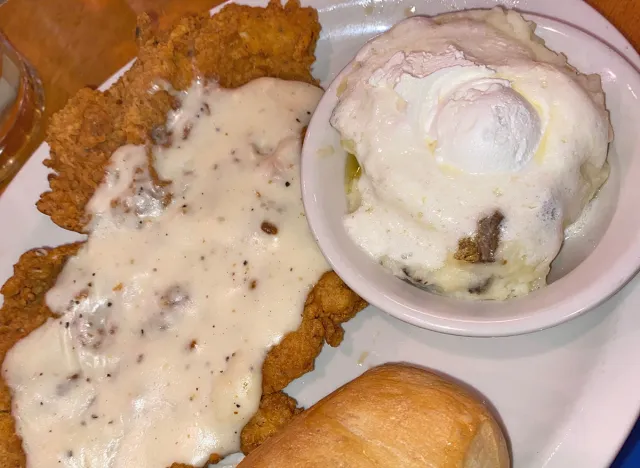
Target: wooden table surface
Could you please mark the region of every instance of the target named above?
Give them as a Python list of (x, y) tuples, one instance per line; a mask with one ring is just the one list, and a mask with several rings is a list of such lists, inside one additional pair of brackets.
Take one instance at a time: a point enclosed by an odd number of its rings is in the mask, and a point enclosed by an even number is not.
[[(68, 98), (82, 86), (97, 86), (135, 56), (136, 51), (133, 37), (136, 15), (144, 11), (156, 13), (162, 25), (169, 25), (178, 17), (189, 12), (203, 12), (219, 4), (222, 0), (5, 0), (0, 0), (0, 27), (14, 44), (30, 61), (39, 73), (44, 84), (46, 96), (46, 108), (45, 119), (64, 105)], [(640, 0), (586, 0), (623, 32), (636, 49), (640, 50)]]

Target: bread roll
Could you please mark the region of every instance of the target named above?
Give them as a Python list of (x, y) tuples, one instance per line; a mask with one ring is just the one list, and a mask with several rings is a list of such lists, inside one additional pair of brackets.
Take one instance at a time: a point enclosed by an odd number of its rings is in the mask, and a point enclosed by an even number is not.
[(308, 468), (367, 467), (420, 468), (510, 468), (510, 460), (505, 439), (499, 426), (488, 410), (480, 401), (458, 385), (426, 370), (403, 364), (386, 364), (370, 370), (331, 394), (295, 418), (283, 429), (250, 454), (240, 463), (239, 468), (303, 467)]

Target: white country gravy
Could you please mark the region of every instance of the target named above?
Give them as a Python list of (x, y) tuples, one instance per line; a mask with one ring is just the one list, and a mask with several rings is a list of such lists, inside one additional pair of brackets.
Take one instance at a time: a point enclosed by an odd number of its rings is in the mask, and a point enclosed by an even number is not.
[(312, 238), (304, 215), (299, 182), (300, 135), (320, 97), (322, 91), (308, 84), (261, 78), (233, 91), (195, 83), (189, 91), (180, 95), (183, 104), (159, 133), (167, 139), (165, 146), (152, 149), (158, 178), (172, 182), (164, 188), (155, 186), (149, 174), (146, 147), (126, 146), (114, 152), (105, 182), (99, 187), (86, 209), (93, 215), (88, 243), (66, 265), (47, 297), (47, 304), (60, 318), (51, 320), (14, 346), (5, 359), (3, 374), (13, 393), (13, 411), (30, 467), (165, 468), (176, 462), (202, 466), (212, 453), (227, 454), (239, 450), (239, 432), (257, 410), (261, 394), (261, 366), (269, 348), (278, 343), (284, 334), (299, 327), (306, 294), (328, 266)]

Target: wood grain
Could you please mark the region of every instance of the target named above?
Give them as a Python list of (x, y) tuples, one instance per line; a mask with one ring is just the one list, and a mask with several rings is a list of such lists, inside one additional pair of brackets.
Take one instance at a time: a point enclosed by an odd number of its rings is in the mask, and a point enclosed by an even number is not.
[[(46, 101), (45, 123), (52, 113), (61, 108), (72, 94), (83, 86), (97, 86), (135, 56), (134, 30), (136, 15), (142, 12), (153, 12), (162, 26), (168, 26), (180, 16), (190, 12), (203, 12), (219, 4), (220, 0), (9, 0), (4, 3), (0, 0), (0, 27), (12, 42), (28, 59), (40, 74), (45, 87)], [(606, 17), (640, 50), (640, 0), (585, 0)], [(43, 138), (41, 134), (33, 147)]]

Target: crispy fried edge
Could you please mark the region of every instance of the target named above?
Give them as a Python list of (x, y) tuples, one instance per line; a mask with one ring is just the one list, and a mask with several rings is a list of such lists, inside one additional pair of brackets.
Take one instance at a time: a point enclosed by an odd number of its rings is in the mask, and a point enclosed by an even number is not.
[[(33, 249), (23, 254), (14, 268), (14, 274), (0, 289), (0, 293), (4, 294), (4, 302), (0, 312), (0, 362), (4, 361), (6, 354), (14, 344), (54, 316), (45, 304), (45, 294), (53, 285), (67, 258), (77, 252), (81, 244), (75, 243), (52, 248)], [(21, 445), (21, 441), (15, 432), (14, 420), (11, 416), (10, 392), (3, 379), (0, 380), (0, 466), (21, 468), (27, 465)]]
[(231, 4), (212, 17), (205, 15), (184, 17), (170, 32), (158, 32), (150, 16), (142, 15), (136, 32), (139, 46), (139, 58), (130, 69), (105, 93), (88, 89), (80, 90), (64, 108), (52, 117), (47, 136), (51, 154), (44, 164), (54, 172), (49, 175), (50, 190), (42, 194), (37, 208), (64, 229), (82, 232), (87, 224), (84, 207), (102, 180), (111, 154), (125, 144), (146, 144), (152, 142), (153, 129), (165, 125), (167, 113), (176, 106), (175, 100), (163, 87), (165, 83), (178, 90), (186, 89), (196, 76), (216, 80), (224, 87), (238, 87), (254, 79), (266, 76), (317, 84), (311, 73), (311, 66), (315, 60), (314, 52), (320, 29), (316, 11), (310, 8), (302, 8), (297, 0), (293, 0), (283, 6), (276, 0), (271, 0), (266, 8), (255, 8)]
[[(88, 221), (84, 214), (84, 207), (102, 181), (110, 156), (117, 148), (126, 144), (149, 144), (153, 129), (164, 124), (168, 112), (177, 105), (167, 91), (148, 92), (157, 83), (167, 82), (177, 90), (185, 89), (197, 75), (216, 80), (224, 87), (237, 87), (259, 77), (268, 76), (317, 84), (310, 71), (315, 58), (314, 52), (320, 29), (315, 9), (300, 7), (298, 0), (292, 0), (282, 7), (277, 0), (271, 0), (266, 8), (253, 8), (231, 4), (213, 17), (202, 15), (183, 18), (171, 32), (158, 32), (149, 16), (141, 15), (136, 32), (140, 50), (138, 61), (113, 87), (103, 93), (87, 89), (82, 90), (52, 119), (47, 138), (51, 148), (50, 157), (44, 164), (55, 172), (49, 175), (50, 191), (43, 193), (37, 204), (38, 209), (63, 228), (82, 233)], [(335, 347), (341, 342), (344, 334), (341, 324), (367, 305), (349, 290), (335, 274), (330, 272), (323, 276), (307, 299), (300, 328), (286, 336), (281, 343), (270, 351), (263, 367), (263, 395), (258, 411), (242, 431), (242, 448), (246, 454), (279, 429), (300, 411), (295, 400), (281, 391), (288, 383), (312, 369), (325, 341)], [(14, 276), (3, 286), (19, 296), (32, 294), (39, 311), (21, 331), (4, 342), (13, 344), (52, 316), (44, 302), (44, 294), (53, 284), (66, 258), (77, 251), (78, 243), (45, 251), (58, 270), (48, 269), (48, 288), (32, 293), (22, 281), (25, 265), (29, 265), (33, 251), (26, 252), (16, 266)], [(15, 455), (17, 466), (24, 466), (24, 453), (14, 432), (4, 450), (9, 455)], [(14, 309), (5, 301), (0, 317), (10, 317)], [(207, 463), (216, 463), (221, 458), (213, 453)], [(188, 468), (188, 465), (174, 463), (170, 468)], [(288, 360), (288, 353), (296, 351), (295, 361)], [(11, 431), (15, 431), (12, 418), (8, 418)], [(14, 454), (15, 447), (20, 447), (20, 454)], [(66, 249), (76, 249), (65, 256)], [(10, 346), (3, 349), (2, 359)]]
[(342, 342), (344, 335), (342, 324), (352, 318), (368, 304), (348, 288), (338, 275), (331, 271), (324, 274), (308, 295), (304, 309), (302, 321), (298, 329), (286, 335), (280, 343), (269, 351), (262, 367), (263, 381), (263, 394), (259, 410), (245, 426), (241, 434), (241, 449), (246, 455), (285, 425), (300, 410), (296, 409), (297, 402), (282, 392), (289, 383), (314, 369), (315, 360), (323, 348), (325, 342), (335, 348)]
[[(344, 335), (342, 324), (352, 318), (357, 312), (366, 307), (366, 303), (347, 287), (334, 272), (326, 272), (308, 295), (304, 309), (301, 325), (298, 329), (286, 335), (280, 343), (269, 351), (262, 368), (263, 380), (263, 393), (258, 411), (244, 427), (241, 434), (241, 449), (246, 455), (288, 423), (294, 416), (302, 411), (295, 400), (281, 391), (291, 382), (314, 369), (314, 363), (325, 342), (335, 347), (341, 343)], [(53, 248), (34, 249), (23, 254), (14, 268), (14, 274), (0, 290), (6, 298), (0, 313), (0, 356), (3, 361), (7, 351), (19, 340), (55, 316), (45, 304), (45, 293), (53, 286), (67, 259), (76, 254), (82, 243), (76, 243)], [(26, 466), (20, 440), (16, 434), (13, 419), (9, 417), (9, 390), (2, 380), (0, 395), (3, 407), (0, 411), (4, 418), (0, 422), (2, 441), (0, 445), (0, 466), (13, 466), (20, 468)], [(208, 463), (216, 463), (222, 458), (217, 454), (212, 454)], [(170, 468), (189, 468), (189, 465), (174, 463)]]

